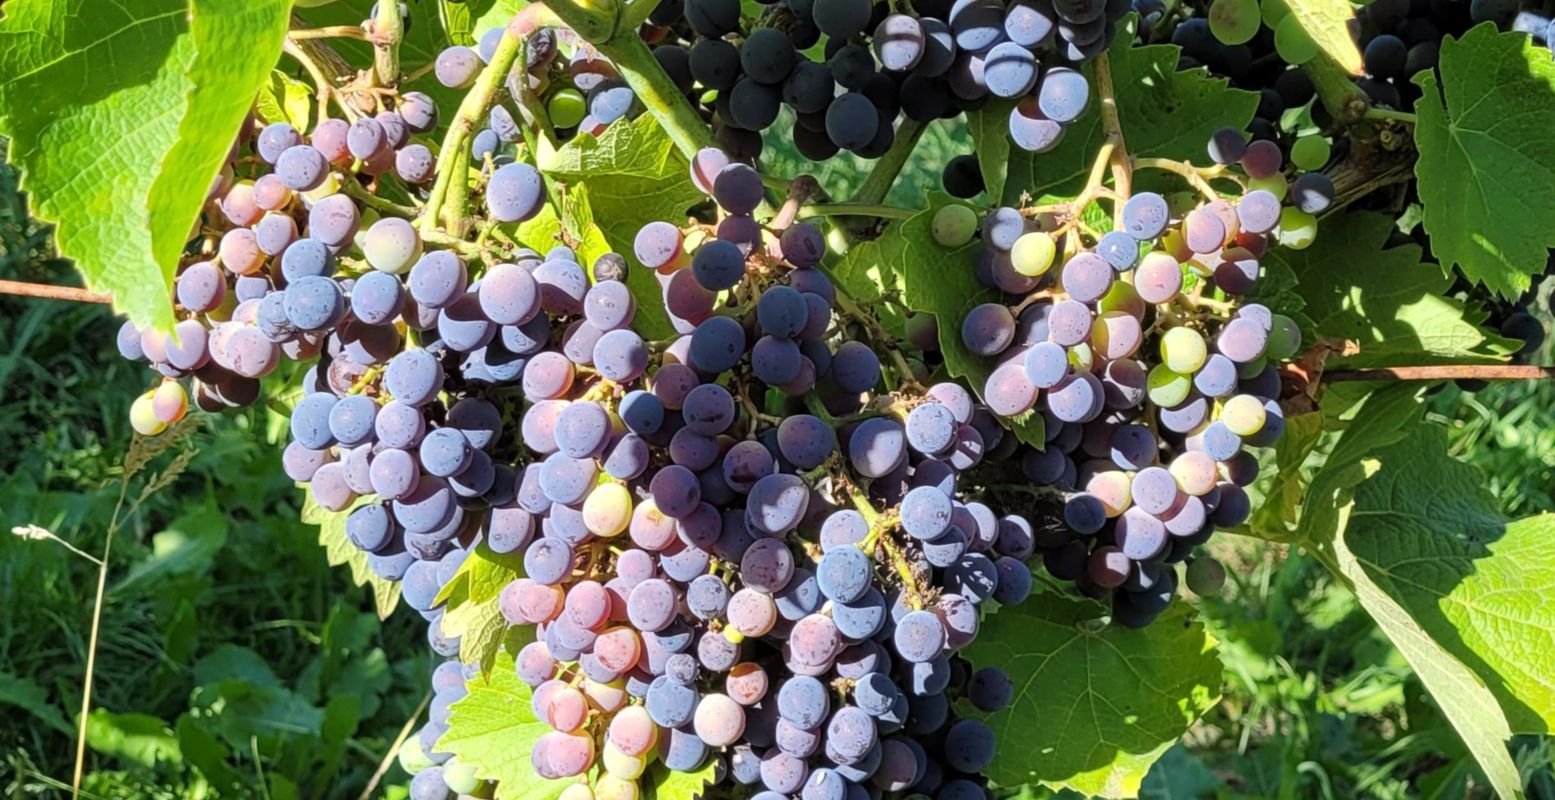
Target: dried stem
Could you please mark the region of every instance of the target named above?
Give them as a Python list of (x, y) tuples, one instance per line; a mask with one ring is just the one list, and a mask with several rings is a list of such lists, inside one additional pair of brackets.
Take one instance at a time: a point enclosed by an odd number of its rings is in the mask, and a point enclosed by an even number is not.
[(1497, 364), (1407, 366), (1363, 369), (1345, 369), (1326, 371), (1320, 376), (1323, 382), (1380, 381), (1390, 380), (1403, 381), (1434, 381), (1467, 379), (1474, 380), (1541, 380), (1555, 378), (1555, 366)]
[(113, 300), (112, 295), (105, 293), (93, 292), (82, 288), (41, 284), (9, 280), (0, 280), (0, 294), (4, 294), (88, 303), (111, 304)]
[(895, 206), (880, 204), (869, 205), (847, 202), (843, 203), (821, 203), (803, 206), (799, 212), (800, 218), (844, 216), (872, 217), (886, 219), (907, 219), (917, 214), (917, 210)]
[(381, 86), (397, 86), (400, 75), (399, 47), (404, 31), (404, 22), (397, 2), (379, 2), (377, 12), (373, 20), (372, 40), (375, 48), (374, 59), (374, 70), (375, 84)]

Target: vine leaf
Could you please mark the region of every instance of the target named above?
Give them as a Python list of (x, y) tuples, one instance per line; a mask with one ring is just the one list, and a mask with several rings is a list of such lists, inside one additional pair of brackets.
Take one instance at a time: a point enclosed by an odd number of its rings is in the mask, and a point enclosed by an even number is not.
[[(907, 305), (915, 311), (933, 314), (938, 323), (938, 337), (947, 372), (954, 378), (964, 378), (979, 396), (992, 369), (991, 362), (972, 353), (963, 342), (960, 334), (961, 322), (970, 310), (982, 303), (1001, 301), (1001, 293), (977, 282), (973, 267), (980, 246), (975, 240), (954, 250), (948, 250), (933, 238), (931, 227), (934, 214), (942, 207), (952, 204), (965, 204), (941, 193), (929, 193), (928, 208), (892, 227), (880, 239), (878, 254), (893, 259), (889, 267), (881, 267), (899, 276)], [(1004, 422), (1021, 440), (1040, 448), (1045, 445), (1043, 418), (1038, 414), (1029, 413)]]
[(494, 800), (555, 800), (568, 785), (567, 781), (543, 779), (536, 775), (530, 761), (530, 752), (540, 737), (552, 728), (535, 717), (531, 707), (531, 688), (518, 679), (512, 654), (499, 651), (494, 660), (494, 667), (486, 676), (473, 678), (467, 682), (468, 695), (451, 706), (448, 728), (438, 743), (439, 750), (451, 753), (462, 762), (476, 767), (478, 778), (497, 781)]
[(1354, 9), (1347, 0), (1263, 0), (1269, 3), (1281, 3), (1318, 47), (1320, 52), (1349, 74), (1358, 76), (1363, 74), (1362, 57), (1351, 31), (1355, 16)]
[(886, 291), (902, 291), (901, 276), (896, 272), (895, 267), (902, 242), (900, 238), (888, 236), (854, 244), (835, 264), (824, 267), (830, 278), (851, 298), (870, 309), (885, 330), (898, 338), (905, 337), (905, 317), (896, 305), (878, 302)]
[(311, 129), (310, 121), (314, 107), (313, 88), (278, 69), (271, 71), (269, 78), (261, 88), (255, 102), (255, 108), (261, 118), (268, 121), (284, 121), (299, 130)]
[[(1176, 70), (1180, 48), (1174, 45), (1132, 46), (1138, 18), (1131, 16), (1122, 21), (1108, 55), (1124, 143), (1131, 156), (1207, 161), (1206, 144), (1214, 130), (1226, 126), (1243, 129), (1253, 117), (1259, 95), (1231, 88), (1225, 80), (1210, 77), (1205, 69)], [(1099, 103), (1093, 98), (1085, 114), (1070, 126), (1056, 148), (1042, 155), (1012, 149), (1002, 196), (1005, 205), (1018, 205), (1024, 193), (1036, 204), (1071, 199), (1080, 193), (1093, 160), (1104, 139)], [(1095, 61), (1085, 70), (1092, 87), (1096, 86)]]
[(1177, 601), (1151, 625), (1138, 631), (1100, 623), (1100, 605), (1044, 592), (986, 618), (981, 632), (966, 654), (973, 664), (1002, 666), (1018, 689), (1011, 705), (987, 719), (996, 736), (997, 754), (987, 773), (990, 779), (1004, 786), (1035, 782), (1105, 797), (1136, 796), (1150, 765), (1171, 747), (1188, 727), (1219, 700), (1222, 670), (1214, 642), (1187, 604)]
[(704, 791), (717, 778), (714, 760), (710, 759), (703, 767), (693, 772), (677, 772), (669, 770), (660, 762), (656, 762), (648, 771), (643, 782), (643, 797), (647, 800), (690, 800), (701, 797)]
[(704, 197), (687, 179), (687, 162), (652, 115), (644, 114), (628, 124), (611, 125), (601, 137), (579, 136), (558, 150), (549, 163), (541, 165), (548, 179), (560, 182), (565, 198), (562, 211), (564, 223), (570, 208), (588, 208), (588, 218), (598, 229), (609, 248), (626, 256), (630, 265), (627, 283), (637, 301), (638, 312), (633, 326), (646, 340), (662, 339), (674, 333), (663, 305), (658, 277), (634, 258), (632, 244), (639, 227), (653, 220), (685, 220), (688, 208)]
[(369, 501), (360, 499), (344, 512), (329, 512), (315, 502), (310, 488), (307, 493), (301, 513), (301, 522), (319, 526), (319, 540), (325, 551), (328, 564), (333, 567), (348, 565), (353, 583), (358, 586), (369, 585), (374, 596), (376, 612), (380, 620), (387, 619), (397, 605), (401, 591), (399, 583), (380, 578), (370, 570), (367, 554), (353, 545), (345, 533), (345, 522), (350, 511)]
[(1548, 515), (1508, 524), (1484, 489), (1478, 472), (1449, 458), (1444, 430), (1424, 421), (1417, 387), (1397, 383), (1371, 393), (1346, 411), (1340, 432), (1327, 436), (1319, 449), (1300, 524), (1303, 544), (1314, 549), (1354, 590), (1363, 607), (1406, 658), (1501, 797), (1517, 797), (1518, 775), (1505, 743), (1513, 731), (1548, 731), (1555, 718), (1555, 692), (1539, 665), (1555, 639), (1555, 558), (1536, 546), (1555, 526)]
[(12, 0), (0, 25), (0, 128), (11, 138), (10, 157), (23, 171), (37, 217), (57, 224), (56, 239), (61, 252), (75, 260), (92, 289), (113, 293), (116, 307), (140, 325), (169, 329), (174, 322), (170, 290), (176, 262), (222, 160), (240, 123), (278, 56), (290, 3), (285, 0), (147, 0), (131, 4), (106, 4), (84, 0)]
[(1010, 164), (1011, 141), (1009, 131), (1009, 115), (1015, 104), (1012, 100), (995, 99), (966, 114), (966, 124), (984, 183), (986, 196), (995, 199), (1003, 197), (1004, 189)]
[(1413, 79), (1424, 92), (1415, 105), (1418, 121), (1414, 137), (1420, 153), (1416, 168), (1425, 226), (1444, 271), (1456, 265), (1467, 278), (1511, 299), (1530, 287), (1530, 276), (1545, 271), (1549, 249), (1555, 246), (1555, 229), (1538, 222), (1555, 216), (1555, 151), (1548, 147), (1548, 131), (1555, 126), (1555, 66), (1548, 52), (1521, 33), (1499, 33), (1488, 23), (1473, 27), (1459, 39), (1445, 38), (1440, 48), (1440, 84), (1433, 70), (1424, 70)]
[(435, 598), (434, 605), (446, 605), (441, 624), (443, 635), (460, 639), (460, 661), (478, 664), (484, 673), (489, 675), (509, 626), (500, 611), (499, 599), (502, 588), (523, 575), (521, 555), (495, 553), (483, 541), (468, 555), (454, 575)]
[[(1360, 349), (1354, 355), (1331, 358), (1326, 365), (1357, 368), (1414, 364), (1491, 362), (1499, 360), (1517, 345), (1480, 328), (1488, 314), (1448, 295), (1453, 279), (1432, 265), (1421, 263), (1421, 248), (1413, 243), (1384, 249), (1393, 223), (1386, 215), (1362, 210), (1325, 217), (1314, 245), (1305, 250), (1274, 248), (1262, 259), (1266, 274), (1259, 300), (1276, 309), (1300, 309), (1305, 343), (1315, 343), (1320, 335), (1354, 341)], [(1367, 264), (1366, 269), (1355, 269), (1358, 262)]]

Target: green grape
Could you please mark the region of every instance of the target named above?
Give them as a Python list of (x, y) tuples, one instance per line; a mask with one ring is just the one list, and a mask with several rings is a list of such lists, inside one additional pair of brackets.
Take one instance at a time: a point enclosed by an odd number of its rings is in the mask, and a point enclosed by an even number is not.
[(1279, 226), (1277, 232), (1277, 239), (1280, 245), (1296, 250), (1304, 250), (1314, 242), (1318, 230), (1317, 218), (1313, 215), (1293, 207), (1287, 207), (1281, 210)]
[(975, 212), (965, 205), (952, 204), (940, 208), (931, 220), (931, 232), (935, 241), (947, 248), (957, 248), (970, 242), (978, 227), (978, 222)]
[(635, 781), (622, 780), (608, 774), (598, 780), (594, 789), (595, 800), (636, 800), (639, 795), (639, 788)]
[(422, 254), (422, 244), (416, 229), (405, 220), (397, 218), (385, 218), (372, 225), (363, 240), (362, 249), (367, 261), (374, 269), (394, 275), (399, 275), (409, 271)]
[(1318, 47), (1316, 43), (1302, 26), (1296, 16), (1290, 15), (1281, 20), (1275, 28), (1275, 48), (1280, 57), (1289, 64), (1298, 66), (1306, 63), (1317, 55)]
[(1051, 268), (1056, 252), (1056, 244), (1049, 234), (1042, 232), (1029, 232), (1019, 236), (1011, 250), (1011, 264), (1017, 272), (1028, 277), (1041, 276)]
[(1262, 429), (1266, 420), (1266, 411), (1261, 399), (1252, 395), (1236, 395), (1228, 400), (1222, 405), (1218, 418), (1232, 432), (1240, 436), (1252, 436)]
[(647, 763), (645, 756), (628, 756), (607, 740), (602, 752), (602, 763), (606, 771), (610, 775), (623, 780), (634, 780), (641, 776), (646, 767)]
[(1326, 165), (1331, 155), (1331, 148), (1329, 142), (1321, 136), (1314, 135), (1299, 137), (1290, 148), (1290, 160), (1298, 168), (1304, 171), (1317, 171)]
[(625, 531), (630, 523), (633, 510), (632, 495), (624, 485), (614, 482), (607, 482), (599, 485), (585, 497), (582, 510), (582, 517), (584, 524), (590, 532), (603, 538), (613, 537)]
[(1289, 188), (1288, 183), (1284, 175), (1279, 173), (1263, 178), (1251, 178), (1248, 182), (1248, 190), (1262, 190), (1267, 191), (1274, 195), (1277, 199), (1282, 200), (1287, 196)]
[(1192, 376), (1175, 372), (1164, 364), (1159, 364), (1152, 368), (1147, 377), (1147, 395), (1150, 401), (1159, 407), (1174, 407), (1186, 400), (1192, 388)]
[(1238, 378), (1251, 380), (1262, 373), (1267, 364), (1268, 356), (1268, 352), (1251, 361), (1240, 364), (1237, 368)]
[(587, 107), (584, 95), (575, 89), (564, 89), (555, 93), (547, 105), (547, 111), (553, 125), (558, 128), (569, 128), (579, 125), (586, 113)]
[(1243, 44), (1251, 40), (1260, 29), (1262, 22), (1258, 0), (1214, 0), (1207, 15), (1212, 34), (1224, 44), (1233, 46)]
[(1277, 361), (1288, 359), (1294, 356), (1300, 349), (1302, 338), (1300, 327), (1294, 320), (1287, 316), (1275, 313), (1272, 318), (1272, 327), (1268, 337), (1266, 349), (1266, 356)]
[(1172, 372), (1185, 375), (1195, 372), (1202, 367), (1208, 355), (1205, 340), (1197, 331), (1186, 327), (1176, 327), (1165, 332), (1160, 341), (1160, 348), (1164, 365)]
[(1218, 593), (1225, 583), (1226, 575), (1225, 569), (1219, 562), (1212, 558), (1205, 556), (1192, 559), (1188, 564), (1185, 574), (1185, 581), (1189, 589), (1202, 597)]
[(474, 765), (461, 763), (456, 759), (451, 759), (443, 765), (443, 780), (450, 791), (461, 795), (474, 792), (481, 782), (476, 776), (476, 769)]
[(149, 391), (139, 397), (132, 403), (130, 411), (130, 419), (132, 427), (137, 433), (143, 436), (154, 436), (159, 434), (167, 428), (167, 424), (156, 417), (154, 406), (154, 391)]
[(435, 762), (431, 760), (424, 751), (417, 737), (411, 736), (404, 741), (398, 753), (398, 760), (401, 767), (408, 773), (413, 774), (433, 766)]
[(1289, 16), (1289, 9), (1285, 2), (1272, 1), (1260, 3), (1260, 12), (1264, 25), (1271, 29), (1276, 29), (1281, 21)]
[(1123, 280), (1119, 280), (1114, 282), (1110, 290), (1098, 302), (1098, 308), (1101, 313), (1120, 311), (1131, 314), (1139, 318), (1143, 318), (1146, 308), (1146, 304), (1139, 296), (1133, 284)]

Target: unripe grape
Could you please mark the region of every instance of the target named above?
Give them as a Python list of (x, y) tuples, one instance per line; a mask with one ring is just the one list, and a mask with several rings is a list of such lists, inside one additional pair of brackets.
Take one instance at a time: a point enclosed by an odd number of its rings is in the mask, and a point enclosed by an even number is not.
[(167, 428), (167, 424), (157, 417), (154, 404), (155, 392), (149, 391), (139, 397), (132, 403), (130, 411), (130, 422), (135, 432), (143, 436), (154, 436), (162, 432)]
[(1036, 277), (1046, 273), (1052, 266), (1056, 253), (1056, 244), (1049, 234), (1038, 231), (1024, 233), (1017, 239), (1010, 252), (1011, 264), (1018, 273), (1030, 277)]
[(1264, 426), (1267, 414), (1261, 399), (1255, 396), (1243, 394), (1235, 396), (1226, 401), (1220, 411), (1219, 418), (1232, 432), (1240, 436), (1251, 436), (1259, 432)]

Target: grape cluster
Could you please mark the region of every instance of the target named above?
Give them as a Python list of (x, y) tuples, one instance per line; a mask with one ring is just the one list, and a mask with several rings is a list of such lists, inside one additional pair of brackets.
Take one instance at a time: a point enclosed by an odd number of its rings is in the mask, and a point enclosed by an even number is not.
[[(892, 146), (898, 117), (925, 123), (974, 109), (997, 97), (1018, 100), (1009, 124), (1019, 146), (1040, 151), (1055, 145), (1065, 125), (1084, 112), (1090, 89), (1076, 66), (1100, 53), (1111, 41), (1115, 21), (1128, 9), (1127, 3), (1074, 0), (1007, 3), (1003, 0), (925, 0), (908, 9), (870, 0), (789, 0), (769, 5), (764, 17), (747, 33), (741, 30), (739, 0), (674, 0), (659, 4), (642, 31), (659, 61), (681, 92), (711, 115), (722, 148), (740, 160), (754, 160), (763, 147), (760, 132), (774, 125), (783, 106), (794, 112), (793, 142), (804, 157), (821, 162), (844, 150), (864, 158), (878, 158)], [(816, 46), (826, 37), (820, 60), (807, 52)]]
[[(975, 307), (961, 320), (960, 342), (973, 353), (993, 360), (982, 394), (992, 412), (1007, 418), (1034, 412), (1044, 417), (1047, 447), (1027, 450), (1019, 458), (1025, 480), (1062, 491), (1064, 527), (1037, 536), (1048, 572), (1094, 593), (1113, 592), (1114, 619), (1128, 625), (1145, 625), (1167, 606), (1176, 590), (1177, 573), (1167, 565), (1188, 559), (1216, 528), (1241, 525), (1251, 510), (1244, 488), (1257, 474), (1257, 461), (1245, 448), (1272, 445), (1285, 428), (1276, 363), (1296, 355), (1302, 338), (1296, 322), (1259, 304), (1238, 302), (1255, 291), (1262, 257), (1272, 242), (1297, 248), (1310, 244), (1317, 222), (1300, 204), (1281, 207), (1286, 191), (1279, 149), (1268, 140), (1246, 144), (1238, 131), (1218, 130), (1208, 148), (1217, 162), (1241, 166), (1247, 187), (1239, 199), (1204, 202), (1193, 195), (1133, 194), (1119, 208), (1116, 228), (1087, 244), (1073, 231), (1054, 236), (1013, 208), (994, 209), (982, 222), (976, 271), (982, 282), (1020, 299), (1015, 306), (992, 302)], [(966, 208), (949, 205), (936, 214), (934, 232), (945, 244), (958, 245), (970, 238), (975, 219)], [(1191, 562), (1186, 575), (1194, 591), (1213, 592), (1224, 577), (1218, 564), (1203, 557)]]
[[(579, 796), (631, 800), (646, 767), (657, 759), (672, 770), (696, 770), (716, 756), (729, 778), (772, 796), (842, 799), (878, 791), (938, 791), (981, 798), (978, 773), (993, 757), (992, 734), (981, 721), (956, 717), (950, 705), (960, 695), (987, 712), (1010, 701), (1010, 681), (996, 668), (976, 672), (953, 654), (976, 636), (982, 601), (1020, 602), (1032, 587), (1023, 559), (1034, 550), (1030, 524), (957, 499), (956, 475), (980, 462), (985, 447), (970, 394), (952, 383), (932, 386), (900, 415), (874, 409), (882, 371), (878, 355), (858, 342), (839, 339), (834, 288), (818, 270), (820, 232), (801, 222), (767, 238), (748, 215), (762, 199), (760, 176), (718, 150), (704, 150), (691, 163), (691, 178), (719, 202), (722, 220), (711, 233), (651, 222), (636, 235), (632, 257), (661, 280), (663, 301), (681, 335), (665, 345), (655, 370), (615, 373), (597, 347), (593, 366), (601, 379), (524, 382), (523, 442), (537, 457), (518, 477), (513, 515), (524, 520), (521, 535), (486, 540), (501, 552), (522, 552), (525, 575), (503, 589), (500, 609), (511, 625), (535, 625), (536, 639), (516, 654), (518, 676), (534, 688), (533, 713), (551, 727), (530, 754), (538, 775), (568, 779), (602, 765), (599, 780), (567, 790)], [(799, 411), (805, 396), (828, 398), (813, 414)], [(748, 405), (775, 394), (768, 402), (770, 416)]]
[[(326, 363), (313, 369), (309, 381), (346, 391), (370, 369), (383, 363), (403, 346), (403, 337), (393, 324), (405, 305), (394, 275), (408, 269), (423, 254), (420, 239), (408, 221), (363, 209), (345, 191), (345, 182), (397, 180), (414, 192), (431, 180), (436, 159), (429, 148), (413, 138), (436, 127), (437, 110), (429, 96), (412, 91), (399, 97), (396, 107), (349, 122), (338, 118), (323, 119), (306, 138), (286, 122), (273, 122), (256, 131), (248, 125), (238, 139), (269, 171), (252, 179), (237, 179), (229, 163), (212, 186), (204, 223), (214, 234), (198, 242), (202, 259), (183, 266), (175, 279), (175, 298), (183, 316), (170, 335), (124, 323), (117, 342), (124, 358), (147, 361), (166, 379), (132, 407), (132, 423), (141, 434), (156, 434), (186, 413), (190, 391), (177, 381), (189, 377), (195, 404), (208, 412), (251, 405), (261, 394), (260, 381), (288, 361), (307, 361), (323, 355)], [(404, 310), (423, 327), (437, 320), (429, 308), (412, 306)], [(367, 261), (342, 262), (354, 246)]]

